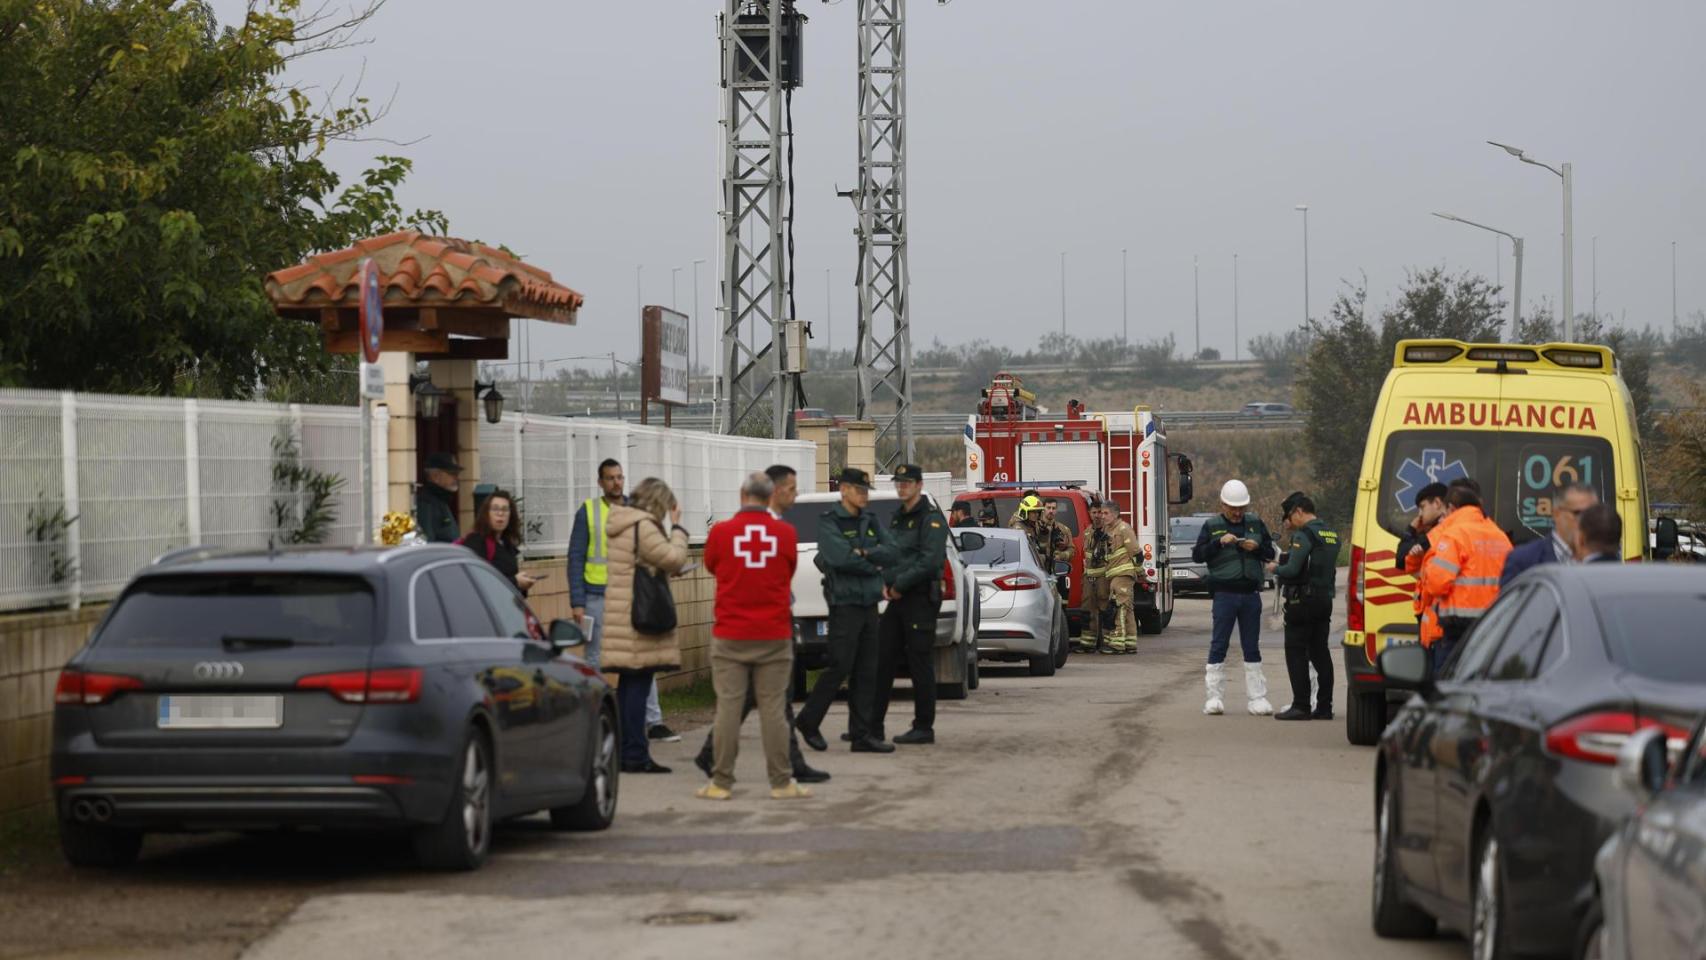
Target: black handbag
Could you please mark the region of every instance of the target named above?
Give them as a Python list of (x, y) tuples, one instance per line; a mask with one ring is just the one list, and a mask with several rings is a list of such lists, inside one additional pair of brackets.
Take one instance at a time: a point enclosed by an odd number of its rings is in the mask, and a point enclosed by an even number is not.
[(661, 572), (648, 569), (640, 558), (640, 530), (635, 525), (635, 563), (631, 623), (637, 633), (649, 635), (667, 634), (677, 628), (678, 620), (672, 593), (667, 576)]

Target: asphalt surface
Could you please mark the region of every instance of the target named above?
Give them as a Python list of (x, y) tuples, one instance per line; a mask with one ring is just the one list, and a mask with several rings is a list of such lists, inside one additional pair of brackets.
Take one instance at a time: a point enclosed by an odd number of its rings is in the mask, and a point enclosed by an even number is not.
[[(1204, 958), (1463, 957), (1462, 941), (1379, 942), (1369, 929), (1372, 752), (1346, 744), (1342, 721), (1285, 724), (1247, 715), (1235, 643), (1225, 717), (1201, 715), (1208, 601), (1184, 600), (1169, 630), (1130, 657), (1076, 656), (1053, 678), (1030, 678), (1022, 668), (986, 666), (982, 686), (967, 702), (940, 704), (936, 744), (883, 756), (847, 753), (839, 742), (813, 761), (835, 775), (810, 801), (772, 802), (765, 788), (755, 720), (747, 724), (735, 800), (717, 805), (691, 797), (701, 780), (688, 759), (703, 730), (654, 751), (674, 775), (624, 777), (617, 824), (603, 835), (554, 834), (537, 818), (500, 829), (492, 861), (477, 875), (415, 873), (401, 843), (312, 837), (183, 839), (148, 847), (141, 864), (122, 875), (80, 874), (45, 865), (38, 883), (0, 888), (0, 955), (140, 956), (289, 958), (344, 955), (425, 958), (486, 954), (627, 957), (1033, 957), (1059, 955)], [(1272, 700), (1283, 706), (1288, 693), (1276, 627), (1264, 645)], [(890, 713), (891, 734), (903, 730), (912, 706), (901, 699)], [(846, 722), (839, 706), (824, 727), (833, 741)]]

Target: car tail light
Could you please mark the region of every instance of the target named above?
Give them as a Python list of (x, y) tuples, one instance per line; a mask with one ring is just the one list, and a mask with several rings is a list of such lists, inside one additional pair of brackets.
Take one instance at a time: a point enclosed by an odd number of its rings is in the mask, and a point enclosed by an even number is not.
[(412, 703), (419, 699), (423, 671), (417, 668), (399, 668), (319, 674), (301, 677), (297, 683), (297, 689), (323, 689), (343, 702), (381, 704)]
[(1012, 573), (993, 579), (992, 584), (1001, 590), (1021, 590), (1040, 589), (1041, 581), (1036, 577), (1026, 573)]
[(138, 678), (122, 675), (85, 672), (67, 668), (61, 672), (56, 683), (55, 704), (97, 705), (105, 703), (121, 691), (143, 689), (142, 681)]
[(1630, 735), (1645, 728), (1656, 727), (1664, 729), (1673, 756), (1683, 748), (1688, 737), (1688, 732), (1623, 710), (1583, 714), (1565, 721), (1549, 729), (1546, 734), (1546, 747), (1550, 752), (1568, 758), (1596, 764), (1613, 765), (1617, 762), (1619, 751)]
[(953, 569), (950, 561), (945, 560), (943, 578), (943, 601), (956, 599), (957, 591)]
[(1364, 551), (1360, 546), (1352, 546), (1347, 579), (1347, 627), (1349, 631), (1361, 632), (1365, 630), (1364, 595), (1363, 577), (1365, 564)]

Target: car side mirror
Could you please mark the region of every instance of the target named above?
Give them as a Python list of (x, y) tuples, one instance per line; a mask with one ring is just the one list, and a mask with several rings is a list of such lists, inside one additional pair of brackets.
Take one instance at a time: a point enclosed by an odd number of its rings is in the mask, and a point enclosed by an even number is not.
[(957, 535), (956, 540), (957, 546), (961, 551), (974, 552), (982, 549), (986, 546), (987, 540), (985, 536), (976, 532), (966, 531)]
[(579, 625), (572, 620), (566, 619), (556, 619), (551, 622), (548, 634), (549, 641), (552, 648), (560, 652), (583, 646), (587, 643), (587, 638)]
[(1661, 728), (1649, 727), (1632, 734), (1620, 748), (1617, 761), (1616, 778), (1620, 787), (1638, 801), (1645, 802), (1665, 788), (1669, 770), (1669, 749), (1667, 733)]
[(1415, 690), (1425, 696), (1432, 693), (1434, 687), (1429, 649), (1417, 643), (1389, 644), (1378, 657), (1377, 665), (1388, 686), (1399, 689)]
[(1190, 503), (1194, 499), (1193, 464), (1189, 457), (1179, 453), (1175, 458), (1176, 467), (1179, 474), (1179, 498), (1171, 502), (1172, 505), (1182, 505)]
[(1653, 556), (1655, 560), (1669, 560), (1680, 551), (1680, 533), (1677, 521), (1671, 517), (1659, 517), (1655, 523), (1655, 541)]

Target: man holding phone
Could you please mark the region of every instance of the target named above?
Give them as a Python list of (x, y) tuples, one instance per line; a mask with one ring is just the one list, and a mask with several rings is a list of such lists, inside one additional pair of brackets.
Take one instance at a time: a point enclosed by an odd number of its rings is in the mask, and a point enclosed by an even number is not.
[(1264, 564), (1277, 556), (1271, 537), (1261, 519), (1248, 509), (1252, 499), (1245, 483), (1231, 478), (1221, 488), (1222, 513), (1203, 525), (1193, 552), (1193, 561), (1207, 565), (1207, 584), (1212, 597), (1212, 636), (1205, 676), (1206, 696), (1203, 711), (1207, 716), (1224, 714), (1225, 664), (1233, 628), (1238, 628), (1245, 669), (1247, 705), (1250, 714), (1264, 717), (1273, 713), (1261, 664), (1259, 637), (1262, 606), (1260, 592), (1265, 577)]

